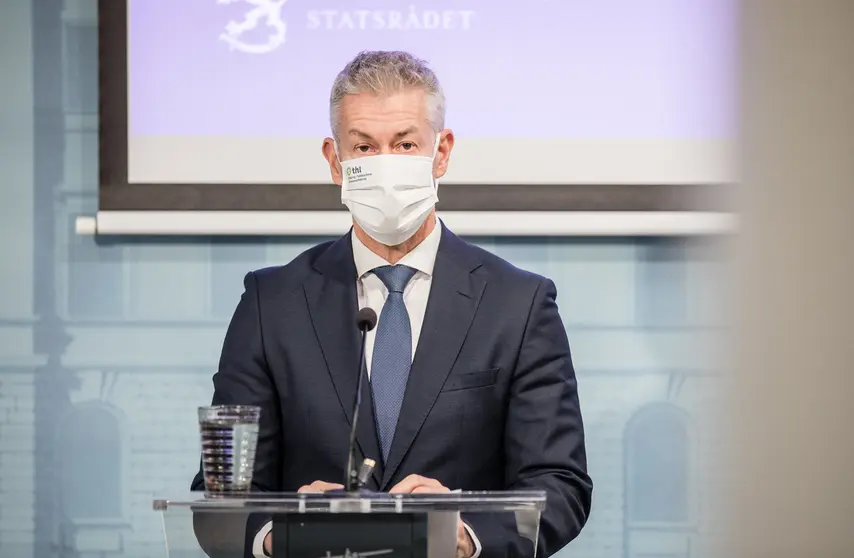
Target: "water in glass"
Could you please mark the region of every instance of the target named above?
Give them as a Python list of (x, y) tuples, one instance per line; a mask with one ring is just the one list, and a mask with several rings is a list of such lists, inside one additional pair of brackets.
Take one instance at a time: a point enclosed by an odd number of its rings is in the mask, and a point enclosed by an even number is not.
[(202, 467), (206, 492), (210, 495), (224, 495), (249, 492), (251, 486), (253, 474), (259, 427), (260, 408), (252, 406), (211, 406), (199, 408), (199, 420), (201, 437)]

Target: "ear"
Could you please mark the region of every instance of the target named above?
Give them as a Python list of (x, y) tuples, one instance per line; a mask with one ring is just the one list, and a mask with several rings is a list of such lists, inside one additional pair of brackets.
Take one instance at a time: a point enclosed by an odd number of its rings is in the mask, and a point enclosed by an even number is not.
[(449, 129), (444, 129), (439, 136), (439, 143), (435, 157), (433, 174), (436, 180), (444, 176), (447, 170), (452, 150), (454, 146), (455, 140), (453, 132)]
[(342, 169), (338, 159), (333, 138), (328, 137), (324, 139), (322, 146), (322, 152), (329, 165), (331, 177), (334, 183), (338, 185), (342, 185), (343, 179)]

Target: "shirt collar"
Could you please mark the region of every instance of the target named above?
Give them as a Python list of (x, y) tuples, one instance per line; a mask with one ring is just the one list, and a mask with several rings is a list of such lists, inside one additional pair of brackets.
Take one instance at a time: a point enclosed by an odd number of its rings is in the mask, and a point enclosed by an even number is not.
[[(427, 237), (411, 251), (404, 256), (397, 264), (409, 266), (426, 275), (432, 276), (436, 258), (441, 238), (441, 222), (437, 218), (435, 227)], [(351, 233), (354, 261), (359, 279), (378, 267), (392, 265), (381, 257), (373, 252), (359, 240), (356, 234)]]

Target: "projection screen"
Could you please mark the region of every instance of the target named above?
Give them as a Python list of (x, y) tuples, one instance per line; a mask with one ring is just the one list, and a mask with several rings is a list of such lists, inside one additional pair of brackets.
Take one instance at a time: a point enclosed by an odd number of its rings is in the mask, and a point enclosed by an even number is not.
[(101, 211), (342, 212), (339, 189), (332, 183), (319, 146), (329, 132), (329, 92), (335, 75), (361, 50), (406, 50), (429, 62), (440, 78), (447, 98), (447, 124), (458, 141), (439, 191), (439, 211), (484, 212), (591, 212), (719, 212), (727, 203), (722, 190), (735, 179), (732, 152), (736, 111), (736, 0), (531, 0), (527, 1), (439, 0), (418, 4), (387, 0), (180, 0), (111, 0), (100, 2), (101, 112), (100, 117)]

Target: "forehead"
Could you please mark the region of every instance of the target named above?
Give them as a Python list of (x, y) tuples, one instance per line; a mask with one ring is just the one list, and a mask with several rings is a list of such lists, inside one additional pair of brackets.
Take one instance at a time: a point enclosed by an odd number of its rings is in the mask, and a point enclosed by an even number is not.
[(400, 130), (413, 127), (425, 134), (430, 128), (428, 117), (426, 92), (419, 89), (411, 89), (389, 94), (363, 93), (345, 96), (339, 107), (339, 121), (342, 135), (346, 135), (350, 129), (354, 128), (378, 138), (396, 133)]

